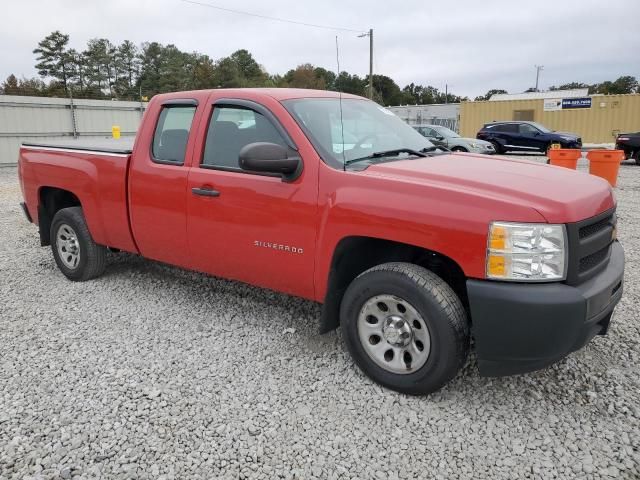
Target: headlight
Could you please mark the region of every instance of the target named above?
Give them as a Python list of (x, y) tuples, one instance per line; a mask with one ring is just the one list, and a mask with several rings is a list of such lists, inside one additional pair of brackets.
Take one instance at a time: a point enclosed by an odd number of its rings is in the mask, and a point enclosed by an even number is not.
[(553, 281), (564, 280), (566, 276), (566, 234), (564, 225), (540, 224), (528, 224), (501, 222), (492, 222), (489, 229), (486, 265), (486, 277), (492, 279), (510, 281)]

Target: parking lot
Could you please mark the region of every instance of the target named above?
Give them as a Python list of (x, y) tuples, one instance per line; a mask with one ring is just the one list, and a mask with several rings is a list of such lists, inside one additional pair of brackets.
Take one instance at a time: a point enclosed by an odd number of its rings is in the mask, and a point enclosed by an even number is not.
[(71, 283), (58, 271), (49, 248), (40, 248), (36, 228), (26, 222), (18, 205), (21, 197), (15, 168), (0, 169), (0, 478), (251, 478), (322, 479), (469, 478), (504, 479), (525, 478), (640, 479), (640, 323), (638, 319), (640, 291), (640, 166), (627, 162), (622, 165), (617, 191), (619, 237), (626, 251), (625, 292), (607, 337), (598, 337), (585, 348), (544, 371), (515, 377), (480, 378), (473, 357), (455, 380), (429, 397), (410, 397), (381, 388), (358, 371), (342, 343), (340, 331), (321, 336), (316, 332), (321, 308), (315, 303), (163, 265), (126, 254), (111, 254), (105, 276), (86, 283)]

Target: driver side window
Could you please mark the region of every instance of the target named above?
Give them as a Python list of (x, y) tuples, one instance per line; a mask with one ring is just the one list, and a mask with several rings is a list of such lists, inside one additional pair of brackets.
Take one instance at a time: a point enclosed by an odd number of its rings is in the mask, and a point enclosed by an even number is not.
[(271, 122), (265, 116), (251, 109), (235, 107), (215, 107), (209, 124), (202, 162), (203, 167), (239, 170), (239, 152), (246, 145), (257, 142), (265, 142), (278, 144), (286, 148), (288, 146)]
[(519, 127), (519, 133), (522, 134), (526, 135), (530, 135), (530, 136), (535, 134), (539, 131), (536, 128), (528, 124), (520, 124)]
[(425, 132), (425, 136), (428, 138), (434, 138), (434, 139), (439, 136), (438, 135), (437, 132), (433, 129), (428, 127), (424, 127)]

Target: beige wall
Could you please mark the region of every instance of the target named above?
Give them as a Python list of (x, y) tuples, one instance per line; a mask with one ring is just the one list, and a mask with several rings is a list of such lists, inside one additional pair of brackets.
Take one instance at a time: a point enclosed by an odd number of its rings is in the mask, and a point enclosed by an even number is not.
[(557, 111), (543, 111), (543, 99), (472, 102), (462, 102), (460, 112), (460, 135), (468, 137), (474, 137), (483, 124), (493, 121), (514, 120), (514, 110), (534, 110), (534, 121), (541, 123), (550, 129), (577, 133), (582, 137), (583, 143), (612, 143), (617, 133), (640, 131), (640, 94), (629, 95), (600, 95), (592, 96), (592, 106), (588, 109), (568, 109)]

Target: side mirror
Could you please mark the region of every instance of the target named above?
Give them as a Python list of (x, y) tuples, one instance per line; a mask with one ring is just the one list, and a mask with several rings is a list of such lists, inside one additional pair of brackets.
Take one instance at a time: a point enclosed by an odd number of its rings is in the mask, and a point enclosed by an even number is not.
[(435, 139), (439, 141), (445, 140), (444, 139), (444, 137), (442, 136), (436, 136)]
[(280, 175), (286, 181), (292, 181), (299, 177), (302, 170), (302, 162), (300, 158), (296, 156), (290, 158), (288, 149), (280, 145), (266, 142), (255, 142), (244, 146), (239, 153), (239, 164), (242, 169), (247, 171), (269, 173)]

